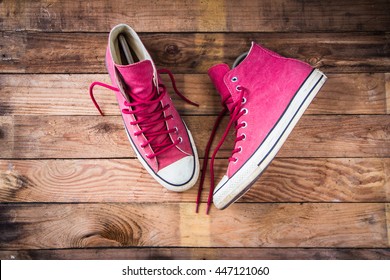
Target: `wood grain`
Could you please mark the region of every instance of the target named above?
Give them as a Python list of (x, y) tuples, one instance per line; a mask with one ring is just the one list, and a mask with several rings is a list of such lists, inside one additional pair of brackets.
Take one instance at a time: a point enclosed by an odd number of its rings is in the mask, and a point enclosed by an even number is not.
[(36, 250), (0, 251), (0, 259), (5, 260), (24, 260), (28, 259), (41, 260), (53, 259), (58, 260), (127, 260), (137, 259), (146, 260), (154, 259), (173, 260), (186, 260), (190, 259), (203, 260), (239, 260), (243, 259), (260, 260), (342, 260), (386, 260), (390, 259), (390, 249), (345, 248), (247, 248), (110, 248), (106, 249), (58, 249)]
[(388, 242), (388, 247), (390, 247), (390, 203), (386, 203), (385, 207), (386, 215), (386, 223)]
[(14, 149), (14, 120), (12, 116), (1, 116), (0, 119), (0, 153), (1, 157), (8, 157), (8, 158), (12, 157), (12, 152)]
[[(141, 203), (143, 204), (0, 204), (0, 211), (1, 222), (0, 249), (5, 250), (30, 249), (130, 246), (155, 246), (159, 247), (174, 246), (199, 246), (205, 241), (211, 247), (350, 247), (373, 248), (388, 247), (385, 207), (383, 203), (372, 203), (334, 204), (330, 203), (310, 204), (235, 204), (223, 211), (213, 210), (210, 216), (202, 215), (193, 212), (194, 203), (168, 204)], [(189, 221), (193, 221), (191, 227), (197, 230), (190, 234), (183, 235), (182, 231), (189, 232)], [(202, 207), (202, 212), (206, 209)]]
[[(153, 34), (139, 34), (146, 47), (151, 54), (157, 66), (171, 69), (175, 73), (206, 73), (209, 68), (218, 63), (225, 62), (231, 65), (237, 56), (249, 49), (251, 41), (259, 43), (285, 56), (301, 59), (316, 67), (320, 67), (327, 73), (356, 72), (390, 72), (390, 54), (388, 34), (357, 33), (307, 33), (303, 34), (281, 33), (164, 33)], [(1, 32), (0, 36), (4, 38), (0, 48), (1, 65), (0, 73), (106, 73), (104, 62), (107, 34), (97, 33), (50, 33), (28, 32)]]
[[(99, 115), (89, 98), (88, 89), (89, 84), (96, 80), (109, 83), (108, 74), (43, 74), (39, 75), (31, 74), (5, 74), (0, 76), (0, 115)], [(379, 73), (371, 74), (363, 73), (361, 74), (328, 74), (328, 80), (307, 110), (306, 114), (387, 114), (386, 95), (390, 89), (385, 90), (388, 83), (388, 73)], [(170, 90), (171, 96), (174, 100), (176, 107), (182, 115), (208, 115), (217, 114), (221, 110), (220, 97), (206, 74), (177, 74), (175, 78), (179, 89), (190, 99), (198, 103), (200, 107), (191, 106), (181, 100)], [(96, 98), (106, 115), (121, 115), (113, 92), (95, 87)], [(165, 78), (166, 85), (171, 88), (169, 80)]]
[(386, 73), (388, 74), (385, 74), (386, 86), (385, 84), (386, 92), (386, 102), (387, 114), (390, 114), (390, 73)]
[[(14, 158), (18, 159), (39, 158), (113, 158), (134, 157), (134, 153), (129, 145), (126, 133), (124, 131), (122, 119), (118, 116), (0, 116), (0, 123), (4, 122), (13, 123), (13, 126), (5, 125), (1, 127), (2, 132), (6, 138), (0, 140), (0, 158)], [(305, 115), (300, 121), (278, 154), (282, 157), (390, 157), (389, 137), (390, 131), (390, 118), (386, 115), (357, 116)], [(193, 133), (200, 157), (204, 154), (204, 148), (209, 137), (215, 117), (201, 116), (196, 118), (184, 117), (189, 128)], [(234, 139), (232, 134), (222, 147), (218, 156), (223, 157), (230, 156)], [(226, 116), (215, 138), (219, 140), (227, 124), (228, 118)]]
[[(388, 0), (331, 0), (326, 2), (293, 0), (235, 1), (226, 0), (140, 1), (0, 0), (0, 259), (390, 259), (390, 6)], [(220, 99), (206, 73), (210, 66), (224, 62), (230, 64), (255, 41), (285, 56), (300, 59), (324, 71), (329, 78), (275, 159), (246, 195), (226, 210), (220, 212), (213, 207), (209, 216), (205, 214), (209, 178), (207, 174), (199, 215), (194, 214), (197, 186), (185, 193), (172, 193), (158, 185), (141, 166), (128, 142), (114, 95), (107, 90), (96, 89), (97, 98), (107, 116), (99, 117), (88, 95), (88, 86), (94, 80), (109, 82), (103, 63), (109, 30), (118, 23), (128, 23), (137, 31), (157, 66), (172, 69), (182, 93), (202, 106), (196, 108), (185, 104), (172, 94), (175, 104), (193, 133), (201, 157), (215, 119), (221, 108)], [(217, 181), (223, 176), (235, 137), (231, 134), (222, 148), (215, 165)], [(227, 115), (221, 125), (215, 140), (220, 139), (228, 120)]]
[[(384, 181), (386, 186), (390, 186), (390, 173), (385, 172), (388, 174), (384, 177)], [(390, 187), (387, 187), (386, 190), (386, 194), (387, 200), (389, 203), (390, 199)], [(390, 170), (390, 164), (386, 161), (383, 162), (383, 166), (386, 170)], [(390, 226), (390, 223), (389, 224)], [(390, 234), (390, 231), (389, 232)], [(390, 238), (389, 239), (390, 241)]]
[[(300, 32), (317, 31), (386, 31), (390, 25), (389, 15), (390, 11), (388, 2), (384, 0), (375, 2), (360, 0), (353, 1), (353, 5), (348, 0), (329, 1), (325, 4), (315, 1), (303, 2), (295, 0), (276, 0), (257, 1), (245, 0), (240, 2), (227, 0), (211, 1), (198, 1), (190, 0), (173, 2), (168, 0), (154, 2), (126, 1), (122, 0), (109, 2), (101, 0), (89, 3), (85, 2), (63, 1), (5, 1), (0, 2), (0, 30), (28, 30), (51, 31), (93, 31), (104, 32), (109, 30), (115, 24), (124, 22), (129, 23), (138, 31), (159, 32), (176, 32), (180, 31), (191, 32), (210, 32), (214, 31), (243, 32), (289, 32), (296, 31)], [(172, 17), (173, 12), (175, 16), (174, 21)]]
[[(93, 160), (82, 159), (78, 160), (0, 160), (0, 202), (45, 202), (49, 203), (60, 202), (84, 203), (119, 202), (123, 203), (132, 202), (195, 202), (199, 182), (190, 190), (183, 193), (176, 193), (168, 191), (157, 183), (144, 169), (136, 159), (101, 159)], [(390, 185), (387, 180), (390, 175), (390, 159), (364, 158), (366, 159), (350, 158), (335, 159), (327, 158), (306, 159), (288, 158), (278, 158), (272, 163), (250, 190), (239, 202), (374, 202), (389, 202)], [(215, 162), (216, 181), (220, 179), (225, 172), (227, 161), (222, 159)], [(207, 174), (202, 201), (207, 201), (208, 189), (210, 180)]]

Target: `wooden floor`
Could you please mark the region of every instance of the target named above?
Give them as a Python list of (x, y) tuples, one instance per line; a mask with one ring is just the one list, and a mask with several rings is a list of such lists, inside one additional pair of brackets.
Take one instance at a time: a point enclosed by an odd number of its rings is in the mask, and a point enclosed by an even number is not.
[[(0, 259), (233, 259), (390, 259), (390, 1), (347, 0), (313, 1), (284, 0), (245, 1), (79, 1), (21, 1), (2, 0), (0, 7)], [(232, 63), (237, 56), (248, 49), (253, 40), (283, 55), (304, 60), (324, 71), (329, 79), (268, 169), (245, 196), (227, 210), (219, 211), (213, 208), (209, 216), (205, 215), (205, 203), (201, 205), (200, 214), (194, 214), (197, 185), (186, 193), (172, 193), (159, 186), (141, 167), (128, 143), (114, 95), (107, 90), (97, 90), (97, 98), (107, 116), (101, 118), (88, 97), (88, 86), (93, 80), (109, 82), (103, 62), (108, 32), (117, 23), (128, 23), (138, 32), (158, 66), (171, 69), (175, 74), (180, 89), (188, 97), (201, 105), (197, 108), (183, 103), (173, 95), (174, 101), (193, 134), (201, 156), (215, 119), (221, 108), (219, 98), (206, 74), (209, 67), (220, 62)], [(218, 156), (216, 167), (217, 180), (223, 176), (233, 141), (229, 139)], [(218, 139), (228, 120), (227, 116), (219, 132)], [(207, 188), (202, 197), (203, 203), (207, 198)]]

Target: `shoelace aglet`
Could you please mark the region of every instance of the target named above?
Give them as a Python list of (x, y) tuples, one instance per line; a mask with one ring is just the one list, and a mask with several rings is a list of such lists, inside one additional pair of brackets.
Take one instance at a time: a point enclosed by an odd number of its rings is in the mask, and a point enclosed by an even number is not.
[(101, 116), (104, 116), (104, 114), (101, 110), (99, 106), (97, 106), (97, 108)]
[(206, 214), (206, 215), (210, 215), (209, 214), (211, 203), (207, 203)]
[[(201, 172), (201, 177), (200, 184), (198, 190), (196, 202), (196, 213), (200, 212), (199, 211), (199, 207), (201, 199), (201, 194), (203, 189), (203, 185), (205, 178), (206, 173), (205, 173), (207, 169), (207, 161), (206, 158), (203, 162), (203, 164)], [(210, 145), (209, 144), (206, 148), (206, 156), (208, 153), (208, 151), (210, 147)]]
[(105, 116), (104, 115), (101, 109), (100, 108), (100, 107), (96, 101), (93, 95), (92, 91), (92, 87), (90, 87), (90, 96), (96, 108), (99, 112), (101, 116)]
[(200, 105), (190, 100), (185, 97), (184, 96), (185, 101), (191, 105), (198, 107), (200, 106)]
[(210, 210), (210, 207), (213, 201), (214, 186), (214, 174), (212, 174), (211, 180), (210, 191), (208, 197), (206, 211), (206, 215), (208, 215)]

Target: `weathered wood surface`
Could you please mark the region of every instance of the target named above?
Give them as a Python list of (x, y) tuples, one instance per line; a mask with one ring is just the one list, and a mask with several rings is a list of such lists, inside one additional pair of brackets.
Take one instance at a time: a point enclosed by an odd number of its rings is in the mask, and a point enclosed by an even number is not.
[[(5, 74), (0, 76), (0, 115), (99, 115), (89, 97), (88, 90), (89, 84), (95, 80), (110, 83), (108, 74)], [(387, 73), (362, 74), (329, 74), (327, 82), (307, 110), (305, 114), (387, 114), (387, 95), (390, 96), (390, 88), (386, 89), (387, 83)], [(170, 93), (177, 108), (182, 115), (206, 115), (217, 114), (221, 109), (220, 98), (206, 74), (177, 74), (175, 78), (179, 89), (190, 99), (198, 103), (201, 107), (194, 107), (180, 100), (171, 89)], [(95, 87), (95, 95), (105, 115), (121, 115), (113, 92)], [(171, 88), (169, 78), (163, 77), (167, 86)]]
[[(0, 1), (0, 259), (229, 259), (390, 259), (390, 5), (388, 0), (366, 1), (332, 0), (327, 2), (290, 0), (240, 1), (160, 1), (154, 2), (120, 1), (25, 1)], [(205, 203), (201, 204), (201, 214), (194, 213), (197, 185), (186, 193), (172, 193), (159, 186), (135, 159), (125, 134), (114, 95), (108, 91), (96, 88), (97, 98), (107, 116), (99, 117), (88, 95), (88, 85), (95, 80), (109, 82), (103, 62), (109, 29), (119, 22), (128, 23), (138, 32), (158, 66), (171, 69), (186, 96), (200, 104), (199, 108), (187, 105), (172, 94), (175, 103), (192, 131), (201, 157), (216, 115), (221, 108), (219, 97), (206, 75), (209, 66), (223, 62), (230, 64), (255, 41), (285, 56), (301, 59), (324, 71), (329, 79), (270, 166), (244, 197), (223, 212), (212, 209), (210, 216), (204, 215)], [(233, 141), (230, 135), (218, 156), (215, 167), (217, 180), (223, 176)], [(217, 141), (228, 122), (226, 116), (217, 135)], [(207, 175), (202, 201), (206, 200), (209, 183)], [(172, 7), (176, 16), (172, 20)]]
[[(355, 72), (390, 72), (390, 60), (389, 33), (376, 34), (368, 33), (316, 33), (312, 34), (272, 33), (161, 33), (152, 34), (147, 33), (140, 36), (155, 62), (157, 66), (171, 69), (175, 73), (206, 73), (209, 68), (218, 63), (224, 62), (231, 65), (237, 56), (249, 49), (251, 40), (259, 43), (285, 56), (301, 59), (316, 67), (319, 67), (327, 73)], [(107, 34), (95, 33), (53, 33), (27, 32), (0, 32), (3, 39), (0, 46), (1, 64), (0, 73), (105, 73), (104, 59), (107, 40)]]
[[(289, 0), (241, 1), (220, 0), (216, 1), (199, 1), (189, 0), (172, 2), (167, 0), (154, 2), (150, 1), (95, 1), (91, 2), (79, 1), (30, 1), (26, 0), (20, 1), (5, 0), (0, 2), (0, 30), (30, 30), (75, 32), (73, 31), (105, 32), (109, 30), (116, 24), (124, 22), (129, 23), (139, 32), (143, 31), (152, 32), (176, 32), (180, 31), (201, 32), (223, 31), (234, 32), (281, 32), (336, 31), (380, 31), (387, 30), (390, 25), (390, 8), (387, 0), (375, 1), (356, 0), (352, 2), (347, 0), (333, 0), (325, 2)], [(176, 16), (172, 19), (172, 9)]]
[[(124, 130), (122, 119), (118, 116), (0, 116), (0, 158), (112, 158), (135, 157)], [(351, 116), (343, 115), (328, 116), (306, 115), (300, 121), (278, 154), (281, 157), (377, 157), (381, 158), (390, 156), (390, 119), (388, 115), (356, 115)], [(195, 118), (188, 116), (184, 118), (193, 135), (200, 156), (204, 155), (204, 149), (208, 140), (215, 118), (214, 116), (199, 116)], [(230, 156), (234, 139), (233, 135), (228, 138), (218, 154), (219, 157), (226, 157)], [(229, 117), (225, 117), (215, 139), (220, 139)], [(218, 141), (214, 141), (214, 147)]]
[[(0, 204), (1, 231), (0, 240), (0, 250), (64, 248), (132, 246), (155, 247), (178, 246), (201, 247), (346, 247), (379, 248), (389, 246), (386, 225), (386, 211), (384, 203), (357, 203), (281, 204), (276, 203), (268, 204), (235, 204), (223, 211), (213, 210), (209, 216), (194, 213), (194, 203), (164, 204), (146, 203), (138, 204)], [(205, 211), (203, 205), (200, 210)]]
[(41, 259), (72, 260), (104, 260), (111, 259), (118, 260), (141, 259), (152, 259), (175, 260), (179, 259), (186, 260), (190, 259), (205, 260), (226, 260), (234, 259), (269, 260), (284, 260), (288, 259), (295, 260), (369, 260), (386, 260), (390, 259), (390, 249), (346, 248), (240, 248), (153, 248), (128, 248), (88, 249), (56, 249), (0, 251), (0, 259), (9, 260)]
[[(91, 160), (82, 159), (78, 160), (0, 160), (0, 202), (97, 202), (194, 202), (198, 188), (199, 181), (191, 190), (182, 193), (176, 193), (168, 191), (157, 183), (142, 167), (136, 159), (103, 159)], [(364, 158), (366, 159), (346, 158), (339, 159), (323, 158), (309, 159), (281, 158), (274, 161), (246, 195), (238, 202), (385, 202), (390, 201), (390, 185), (387, 180), (390, 175), (390, 159)], [(216, 160), (215, 169), (217, 180), (221, 178), (225, 172), (227, 160)], [(202, 201), (207, 201), (209, 176), (207, 176)]]
[(386, 92), (386, 100), (387, 110), (387, 114), (390, 114), (390, 73), (386, 73), (385, 75), (386, 85), (385, 84)]

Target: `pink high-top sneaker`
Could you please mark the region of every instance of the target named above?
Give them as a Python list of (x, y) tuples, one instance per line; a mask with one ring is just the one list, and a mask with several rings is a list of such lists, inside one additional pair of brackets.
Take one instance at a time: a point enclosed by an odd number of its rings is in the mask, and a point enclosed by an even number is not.
[(184, 191), (190, 188), (196, 183), (199, 173), (199, 164), (196, 147), (191, 134), (176, 110), (159, 75), (160, 74), (169, 74), (175, 91), (181, 98), (190, 103), (194, 104), (177, 91), (172, 73), (165, 69), (157, 70), (147, 50), (134, 30), (127, 25), (121, 24), (112, 29), (109, 35), (108, 45), (106, 53), (106, 64), (113, 86), (97, 82), (92, 83), (90, 87), (90, 95), (99, 112), (103, 115), (93, 96), (93, 89), (95, 85), (103, 86), (114, 91), (121, 111), (127, 135), (138, 158), (147, 171), (164, 187), (172, 191)]
[[(208, 73), (217, 90), (221, 96), (224, 109), (218, 118), (206, 150), (204, 168), (206, 168), (209, 149), (217, 127), (224, 113), (230, 111), (230, 120), (227, 128), (211, 159), (211, 186), (208, 207), (212, 200), (217, 208), (224, 209), (243, 195), (271, 162), (304, 112), (327, 79), (323, 73), (307, 64), (297, 60), (283, 57), (253, 42), (250, 51), (237, 59), (231, 71), (227, 64), (216, 65), (209, 69)], [(214, 180), (213, 163), (216, 154), (228, 134), (231, 125), (235, 126), (236, 134), (235, 145), (230, 158), (227, 172), (217, 186), (214, 189)], [(201, 191), (203, 179), (199, 190)]]

